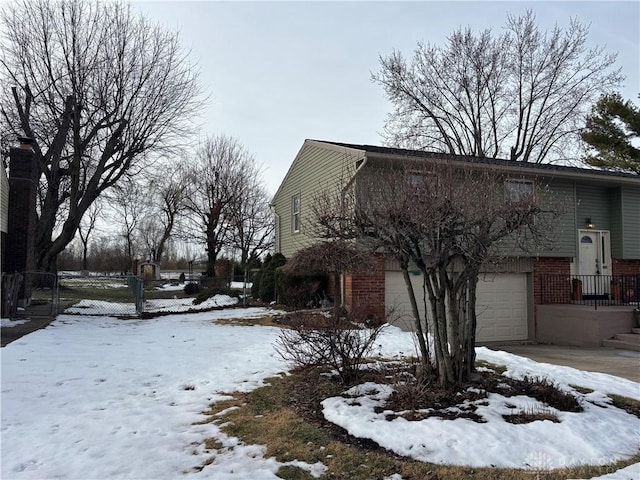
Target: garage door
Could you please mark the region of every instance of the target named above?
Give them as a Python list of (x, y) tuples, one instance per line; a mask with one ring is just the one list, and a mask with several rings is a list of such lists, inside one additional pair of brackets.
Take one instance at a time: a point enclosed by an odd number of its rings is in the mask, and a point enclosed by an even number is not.
[[(527, 278), (525, 273), (491, 275), (481, 278), (478, 285), (477, 294), (476, 310), (478, 319), (477, 334), (477, 342), (526, 340), (528, 336), (527, 305)], [(412, 329), (413, 322), (404, 280), (401, 272), (389, 271), (386, 273), (385, 292), (385, 304), (388, 311), (393, 309), (393, 316), (398, 318), (397, 324), (403, 328)], [(413, 274), (411, 278), (417, 295), (421, 295), (422, 276)]]

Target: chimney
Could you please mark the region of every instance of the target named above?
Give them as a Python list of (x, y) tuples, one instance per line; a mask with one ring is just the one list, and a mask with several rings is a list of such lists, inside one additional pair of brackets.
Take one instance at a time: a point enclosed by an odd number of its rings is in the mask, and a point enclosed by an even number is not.
[[(38, 170), (32, 145), (33, 140), (27, 137), (18, 137), (19, 145), (10, 149), (9, 172), (9, 195), (8, 228), (6, 243), (5, 262), (3, 271), (10, 274), (36, 270), (35, 253), (36, 201), (38, 174)], [(22, 304), (29, 304), (31, 291), (30, 283), (25, 277), (25, 282), (19, 296)]]

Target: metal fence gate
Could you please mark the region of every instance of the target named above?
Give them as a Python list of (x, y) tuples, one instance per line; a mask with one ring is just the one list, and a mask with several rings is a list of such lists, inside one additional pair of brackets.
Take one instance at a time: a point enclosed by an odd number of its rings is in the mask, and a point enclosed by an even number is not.
[(23, 272), (19, 273), (2, 275), (2, 316), (12, 319), (29, 318), (40, 318), (54, 316), (58, 311), (58, 279), (55, 274), (43, 272)]
[(131, 275), (127, 276), (117, 275), (77, 275), (61, 274), (59, 278), (59, 291), (61, 311), (67, 314), (74, 314), (125, 317), (133, 317), (138, 316), (142, 313), (144, 298), (144, 282), (138, 277)]

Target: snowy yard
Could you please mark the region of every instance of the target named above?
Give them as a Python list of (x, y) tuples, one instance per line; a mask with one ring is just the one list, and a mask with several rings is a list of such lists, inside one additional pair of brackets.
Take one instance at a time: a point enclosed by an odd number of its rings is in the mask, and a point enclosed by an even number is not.
[[(229, 438), (213, 423), (197, 425), (210, 403), (224, 399), (233, 391), (248, 391), (260, 387), (266, 378), (287, 371), (287, 366), (275, 355), (272, 345), (280, 330), (273, 327), (215, 324), (216, 319), (261, 317), (270, 312), (262, 308), (232, 308), (219, 311), (171, 315), (149, 320), (121, 320), (105, 317), (61, 315), (48, 327), (17, 340), (2, 349), (1, 416), (2, 479), (144, 479), (172, 479), (182, 477), (252, 479), (274, 479), (281, 464), (275, 458), (264, 458), (264, 448)], [(585, 395), (585, 413), (560, 413), (561, 424), (543, 421), (517, 426), (503, 421), (504, 399), (491, 397), (482, 414), (490, 421), (480, 425), (465, 419), (445, 422), (431, 417), (420, 422), (388, 421), (374, 410), (386, 393), (380, 386), (356, 386), (351, 393), (357, 398), (333, 397), (323, 403), (325, 417), (357, 435), (372, 439), (392, 451), (430, 462), (486, 466), (491, 465), (524, 468), (562, 467), (578, 463), (603, 464), (630, 457), (640, 450), (640, 419), (610, 405), (607, 392), (640, 399), (640, 384), (612, 376), (539, 363), (506, 353), (479, 347), (477, 358), (508, 367), (507, 376), (546, 376), (568, 391), (576, 384), (594, 391)], [(390, 326), (380, 338), (374, 354), (397, 358), (414, 353), (412, 336)], [(208, 456), (202, 440), (212, 437), (233, 448), (218, 456), (215, 462), (198, 471)], [(640, 479), (640, 463), (601, 479)], [(319, 477), (326, 468), (321, 464), (293, 463)], [(529, 401), (510, 398), (511, 402)]]

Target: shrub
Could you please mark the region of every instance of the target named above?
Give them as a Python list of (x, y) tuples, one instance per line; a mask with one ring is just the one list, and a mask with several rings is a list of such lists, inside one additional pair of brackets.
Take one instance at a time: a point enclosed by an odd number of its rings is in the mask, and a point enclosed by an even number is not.
[(178, 279), (180, 283), (184, 283), (186, 279), (184, 272), (181, 272), (179, 276), (179, 279)]
[(524, 395), (532, 397), (552, 407), (562, 411), (573, 412), (582, 412), (583, 408), (578, 399), (572, 393), (563, 391), (560, 387), (551, 380), (544, 377), (530, 377), (526, 376), (520, 380), (514, 380), (510, 383), (514, 391), (513, 395)]
[(199, 292), (200, 292), (200, 287), (198, 283), (191, 282), (186, 284), (183, 290), (186, 295), (193, 295)]
[(257, 287), (257, 294), (258, 298), (265, 302), (270, 302), (275, 301), (276, 297), (275, 276), (275, 271), (270, 269), (266, 269), (261, 273), (260, 277), (260, 281)]
[(282, 254), (278, 253), (272, 256), (268, 255), (267, 256), (264, 263), (259, 271), (254, 275), (252, 288), (251, 291), (253, 297), (261, 299), (264, 302), (273, 302), (276, 298), (276, 277), (275, 275), (276, 269), (286, 263), (286, 259)]
[(320, 273), (314, 273), (290, 275), (281, 270), (276, 270), (276, 280), (277, 290), (281, 303), (294, 308), (314, 307), (318, 305), (327, 292), (328, 276)]
[(328, 366), (336, 370), (341, 381), (345, 384), (358, 380), (361, 366), (365, 363), (366, 358), (383, 326), (377, 326), (370, 328), (352, 321), (355, 315), (347, 313), (344, 317), (341, 310), (335, 308), (329, 316), (300, 312), (290, 315), (286, 322), (290, 325), (292, 329), (283, 329), (276, 340), (275, 348), (277, 353), (286, 361), (290, 361), (298, 368), (309, 368), (319, 366)]

